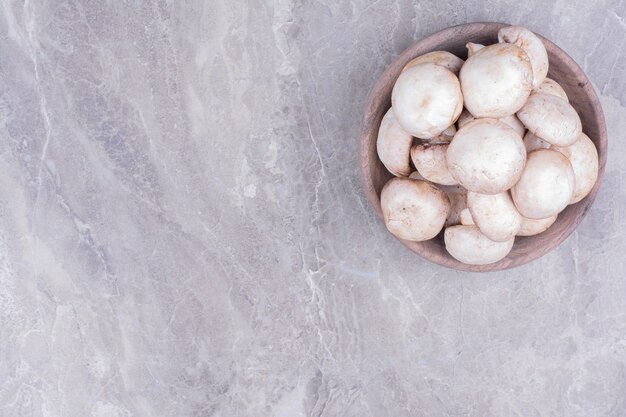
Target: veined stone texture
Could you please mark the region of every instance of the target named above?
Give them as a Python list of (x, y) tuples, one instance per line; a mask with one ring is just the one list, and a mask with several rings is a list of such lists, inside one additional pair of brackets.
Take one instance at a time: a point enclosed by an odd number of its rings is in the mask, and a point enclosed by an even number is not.
[[(0, 7), (0, 417), (135, 417), (139, 416), (244, 417), (441, 417), (626, 416), (626, 160), (626, 3), (622, 0), (492, 1), (174, 0), (4, 0)], [(501, 273), (476, 274), (457, 272), (426, 262), (402, 246), (373, 214), (361, 189), (356, 151), (359, 127), (369, 88), (390, 62), (412, 42), (445, 27), (473, 21), (503, 21), (526, 26), (556, 42), (586, 70), (601, 97), (609, 130), (608, 166), (597, 201), (575, 233), (555, 251), (523, 267)]]

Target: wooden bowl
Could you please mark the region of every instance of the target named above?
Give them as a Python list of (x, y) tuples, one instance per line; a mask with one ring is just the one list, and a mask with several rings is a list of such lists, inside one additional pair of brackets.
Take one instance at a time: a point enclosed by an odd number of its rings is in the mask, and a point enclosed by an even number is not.
[[(400, 241), (410, 249), (430, 261), (454, 269), (469, 271), (495, 271), (519, 266), (542, 256), (559, 245), (574, 231), (590, 208), (597, 194), (605, 170), (607, 146), (607, 135), (604, 117), (599, 100), (588, 78), (574, 60), (556, 45), (540, 36), (546, 46), (550, 64), (548, 76), (558, 82), (565, 90), (573, 107), (577, 110), (582, 122), (583, 130), (596, 145), (599, 157), (599, 172), (597, 182), (589, 195), (578, 203), (567, 207), (558, 217), (557, 221), (546, 231), (538, 235), (529, 237), (517, 237), (512, 251), (503, 259), (496, 263), (485, 265), (468, 265), (460, 262), (449, 255), (444, 246), (443, 232), (433, 239), (425, 242)], [(497, 31), (508, 24), (498, 23), (469, 23), (445, 29), (416, 42), (395, 59), (376, 82), (369, 96), (360, 136), (360, 168), (365, 192), (378, 217), (382, 220), (380, 197), (382, 187), (392, 176), (378, 159), (376, 148), (377, 133), (383, 116), (391, 105), (391, 94), (393, 86), (404, 65), (413, 58), (434, 50), (446, 50), (462, 58), (467, 58), (465, 43), (470, 42), (485, 44), (497, 43)]]

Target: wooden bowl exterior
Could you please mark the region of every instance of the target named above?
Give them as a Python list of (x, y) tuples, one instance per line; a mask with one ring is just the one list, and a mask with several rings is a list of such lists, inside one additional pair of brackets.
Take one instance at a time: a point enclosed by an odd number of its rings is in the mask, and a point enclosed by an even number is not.
[[(589, 195), (578, 203), (567, 207), (559, 216), (556, 222), (544, 233), (529, 237), (517, 237), (512, 251), (503, 259), (496, 263), (485, 265), (467, 265), (458, 261), (449, 255), (444, 246), (443, 232), (433, 239), (425, 242), (412, 242), (400, 240), (412, 251), (432, 262), (454, 269), (468, 271), (495, 271), (516, 267), (538, 258), (557, 247), (574, 231), (590, 208), (598, 192), (605, 170), (607, 146), (607, 135), (604, 117), (599, 100), (589, 80), (576, 62), (557, 46), (541, 36), (547, 49), (550, 65), (548, 76), (559, 82), (566, 92), (572, 105), (580, 115), (584, 132), (590, 137), (597, 147), (599, 158), (599, 173), (597, 182)], [(391, 105), (391, 94), (394, 83), (405, 64), (413, 58), (431, 51), (440, 50), (449, 51), (462, 58), (467, 58), (465, 43), (470, 42), (486, 44), (497, 43), (497, 30), (508, 25), (500, 23), (470, 23), (445, 29), (416, 42), (394, 60), (376, 82), (370, 93), (360, 134), (359, 152), (360, 164), (364, 190), (378, 217), (382, 220), (380, 201), (380, 193), (383, 186), (392, 176), (385, 168), (378, 158), (376, 150), (376, 141), (379, 126), (383, 116)]]

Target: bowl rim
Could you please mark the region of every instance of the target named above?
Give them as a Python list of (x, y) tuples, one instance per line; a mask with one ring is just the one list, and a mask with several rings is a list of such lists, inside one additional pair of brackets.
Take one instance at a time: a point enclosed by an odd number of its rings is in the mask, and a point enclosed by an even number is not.
[[(592, 191), (582, 200), (576, 204), (585, 205), (570, 221), (564, 231), (554, 238), (547, 240), (543, 246), (535, 248), (534, 252), (512, 258), (507, 258), (491, 264), (483, 265), (469, 265), (456, 260), (446, 252), (444, 256), (425, 248), (418, 242), (406, 241), (393, 236), (410, 250), (429, 261), (448, 268), (471, 272), (493, 272), (517, 267), (538, 259), (553, 250), (567, 239), (582, 221), (594, 202), (601, 185), (605, 170), (608, 147), (608, 141), (605, 117), (597, 94), (591, 82), (580, 66), (569, 55), (553, 42), (536, 33), (551, 51), (570, 71), (591, 102), (596, 103), (593, 107), (596, 112), (594, 119), (598, 126), (598, 137), (594, 139), (599, 156), (598, 177)], [(383, 90), (390, 77), (395, 79), (406, 62), (414, 58), (422, 45), (431, 43), (435, 40), (446, 39), (463, 32), (470, 32), (474, 33), (496, 31), (511, 24), (497, 22), (473, 22), (453, 26), (437, 31), (412, 43), (392, 61), (378, 77), (369, 92), (359, 134), (359, 151), (360, 173), (363, 190), (377, 217), (383, 221), (379, 195), (374, 185), (370, 170), (369, 155), (371, 151), (372, 128), (378, 130), (382, 117), (376, 117), (376, 110), (379, 106), (376, 102), (377, 93)], [(419, 51), (423, 54), (436, 49)], [(473, 41), (468, 38), (467, 42)]]

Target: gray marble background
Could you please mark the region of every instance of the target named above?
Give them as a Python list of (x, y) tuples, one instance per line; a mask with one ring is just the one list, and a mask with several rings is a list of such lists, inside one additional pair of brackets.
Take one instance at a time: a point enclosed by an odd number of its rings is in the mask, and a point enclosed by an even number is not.
[[(301, 416), (456, 416), (625, 416), (626, 412), (626, 153), (623, 138), (626, 127), (626, 5), (624, 1), (407, 1), (256, 0), (3, 1), (0, 12), (0, 417), (252, 416), (296, 417)], [(375, 218), (362, 193), (357, 165), (356, 137), (368, 89), (389, 62), (416, 39), (448, 26), (471, 21), (502, 21), (523, 24), (555, 41), (585, 68), (601, 96), (609, 128), (610, 148), (605, 181), (593, 208), (576, 233), (552, 254), (508, 273), (474, 274), (456, 272), (422, 261), (397, 242)]]

